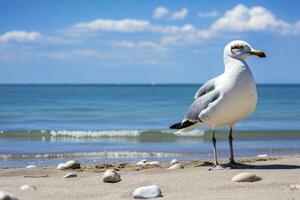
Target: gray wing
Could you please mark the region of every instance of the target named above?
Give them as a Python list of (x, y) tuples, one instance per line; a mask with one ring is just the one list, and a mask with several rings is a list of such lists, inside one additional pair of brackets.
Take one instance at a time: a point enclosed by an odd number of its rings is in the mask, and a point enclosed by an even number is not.
[(217, 78), (212, 79), (207, 82), (199, 88), (197, 92), (195, 93), (194, 98), (196, 99), (214, 90), (215, 88), (215, 80)]
[(199, 116), (201, 112), (209, 106), (209, 104), (217, 100), (220, 96), (219, 92), (215, 90), (213, 90), (203, 95), (198, 98), (193, 102), (185, 116), (183, 121), (189, 120), (190, 121), (199, 121)]

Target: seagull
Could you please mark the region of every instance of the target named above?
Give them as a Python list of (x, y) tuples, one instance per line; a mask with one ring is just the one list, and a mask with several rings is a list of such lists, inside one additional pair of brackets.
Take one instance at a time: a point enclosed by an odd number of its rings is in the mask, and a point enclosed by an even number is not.
[(183, 133), (191, 131), (203, 125), (207, 126), (212, 129), (212, 140), (214, 156), (214, 165), (210, 169), (220, 169), (225, 168), (219, 165), (217, 157), (215, 129), (223, 127), (229, 127), (229, 139), (230, 153), (229, 166), (233, 168), (239, 165), (234, 161), (233, 148), (233, 139), (232, 135), (233, 131), (233, 126), (238, 122), (246, 118), (255, 110), (257, 102), (257, 97), (256, 84), (252, 73), (245, 60), (249, 56), (254, 55), (260, 57), (267, 57), (263, 51), (253, 49), (247, 42), (239, 40), (233, 40), (225, 46), (223, 56), (225, 68), (224, 73), (208, 81), (199, 88), (194, 97), (194, 101), (191, 105), (182, 121), (178, 123), (171, 125), (169, 129), (177, 129)]

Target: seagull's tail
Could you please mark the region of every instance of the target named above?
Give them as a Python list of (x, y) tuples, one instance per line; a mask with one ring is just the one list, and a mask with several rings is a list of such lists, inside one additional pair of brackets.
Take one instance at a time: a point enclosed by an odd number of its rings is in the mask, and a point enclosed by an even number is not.
[(189, 132), (193, 130), (198, 128), (201, 124), (200, 122), (193, 122), (188, 120), (186, 121), (181, 123), (180, 121), (180, 123), (176, 123), (170, 126), (170, 129), (177, 129), (179, 130), (175, 133), (184, 133)]

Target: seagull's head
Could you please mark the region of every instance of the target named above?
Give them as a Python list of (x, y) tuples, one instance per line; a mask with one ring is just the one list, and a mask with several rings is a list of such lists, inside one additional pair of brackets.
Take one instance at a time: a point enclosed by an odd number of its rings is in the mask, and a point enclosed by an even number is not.
[(251, 45), (244, 41), (240, 40), (236, 40), (232, 41), (228, 44), (225, 47), (224, 52), (224, 56), (229, 56), (234, 58), (243, 60), (247, 58), (247, 57), (251, 55), (255, 55), (259, 57), (266, 57), (265, 53), (262, 51), (253, 49), (251, 46)]

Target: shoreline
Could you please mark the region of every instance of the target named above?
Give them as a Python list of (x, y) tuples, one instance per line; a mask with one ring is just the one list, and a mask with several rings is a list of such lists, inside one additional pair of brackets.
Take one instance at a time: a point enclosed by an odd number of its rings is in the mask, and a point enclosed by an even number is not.
[[(0, 190), (12, 193), (20, 199), (83, 199), (133, 199), (132, 193), (135, 188), (142, 186), (156, 184), (161, 188), (163, 197), (158, 199), (183, 199), (187, 200), (192, 199), (294, 199), (300, 196), (300, 189), (291, 190), (290, 186), (300, 184), (299, 176), (300, 174), (300, 155), (296, 156), (284, 156), (261, 158), (246, 157), (236, 160), (243, 164), (243, 168), (207, 171), (212, 161), (202, 161), (196, 160), (181, 162), (185, 168), (171, 170), (166, 168), (171, 164), (167, 163), (162, 163), (156, 166), (150, 166), (142, 167), (132, 164), (120, 163), (114, 164), (110, 163), (86, 164), (82, 164), (80, 169), (72, 170), (59, 170), (54, 167), (30, 168), (31, 169), (20, 168), (0, 169)], [(251, 172), (261, 177), (261, 181), (249, 183), (238, 183), (229, 181), (232, 177), (241, 172)], [(115, 169), (121, 174), (121, 181), (116, 183), (106, 183), (102, 182), (102, 177), (105, 170), (111, 168)], [(23, 191), (18, 188), (25, 184), (29, 184), (36, 187), (37, 191)], [(79, 177), (67, 179), (62, 177), (69, 172), (75, 172)], [(221, 160), (221, 163), (227, 163), (227, 160)]]

